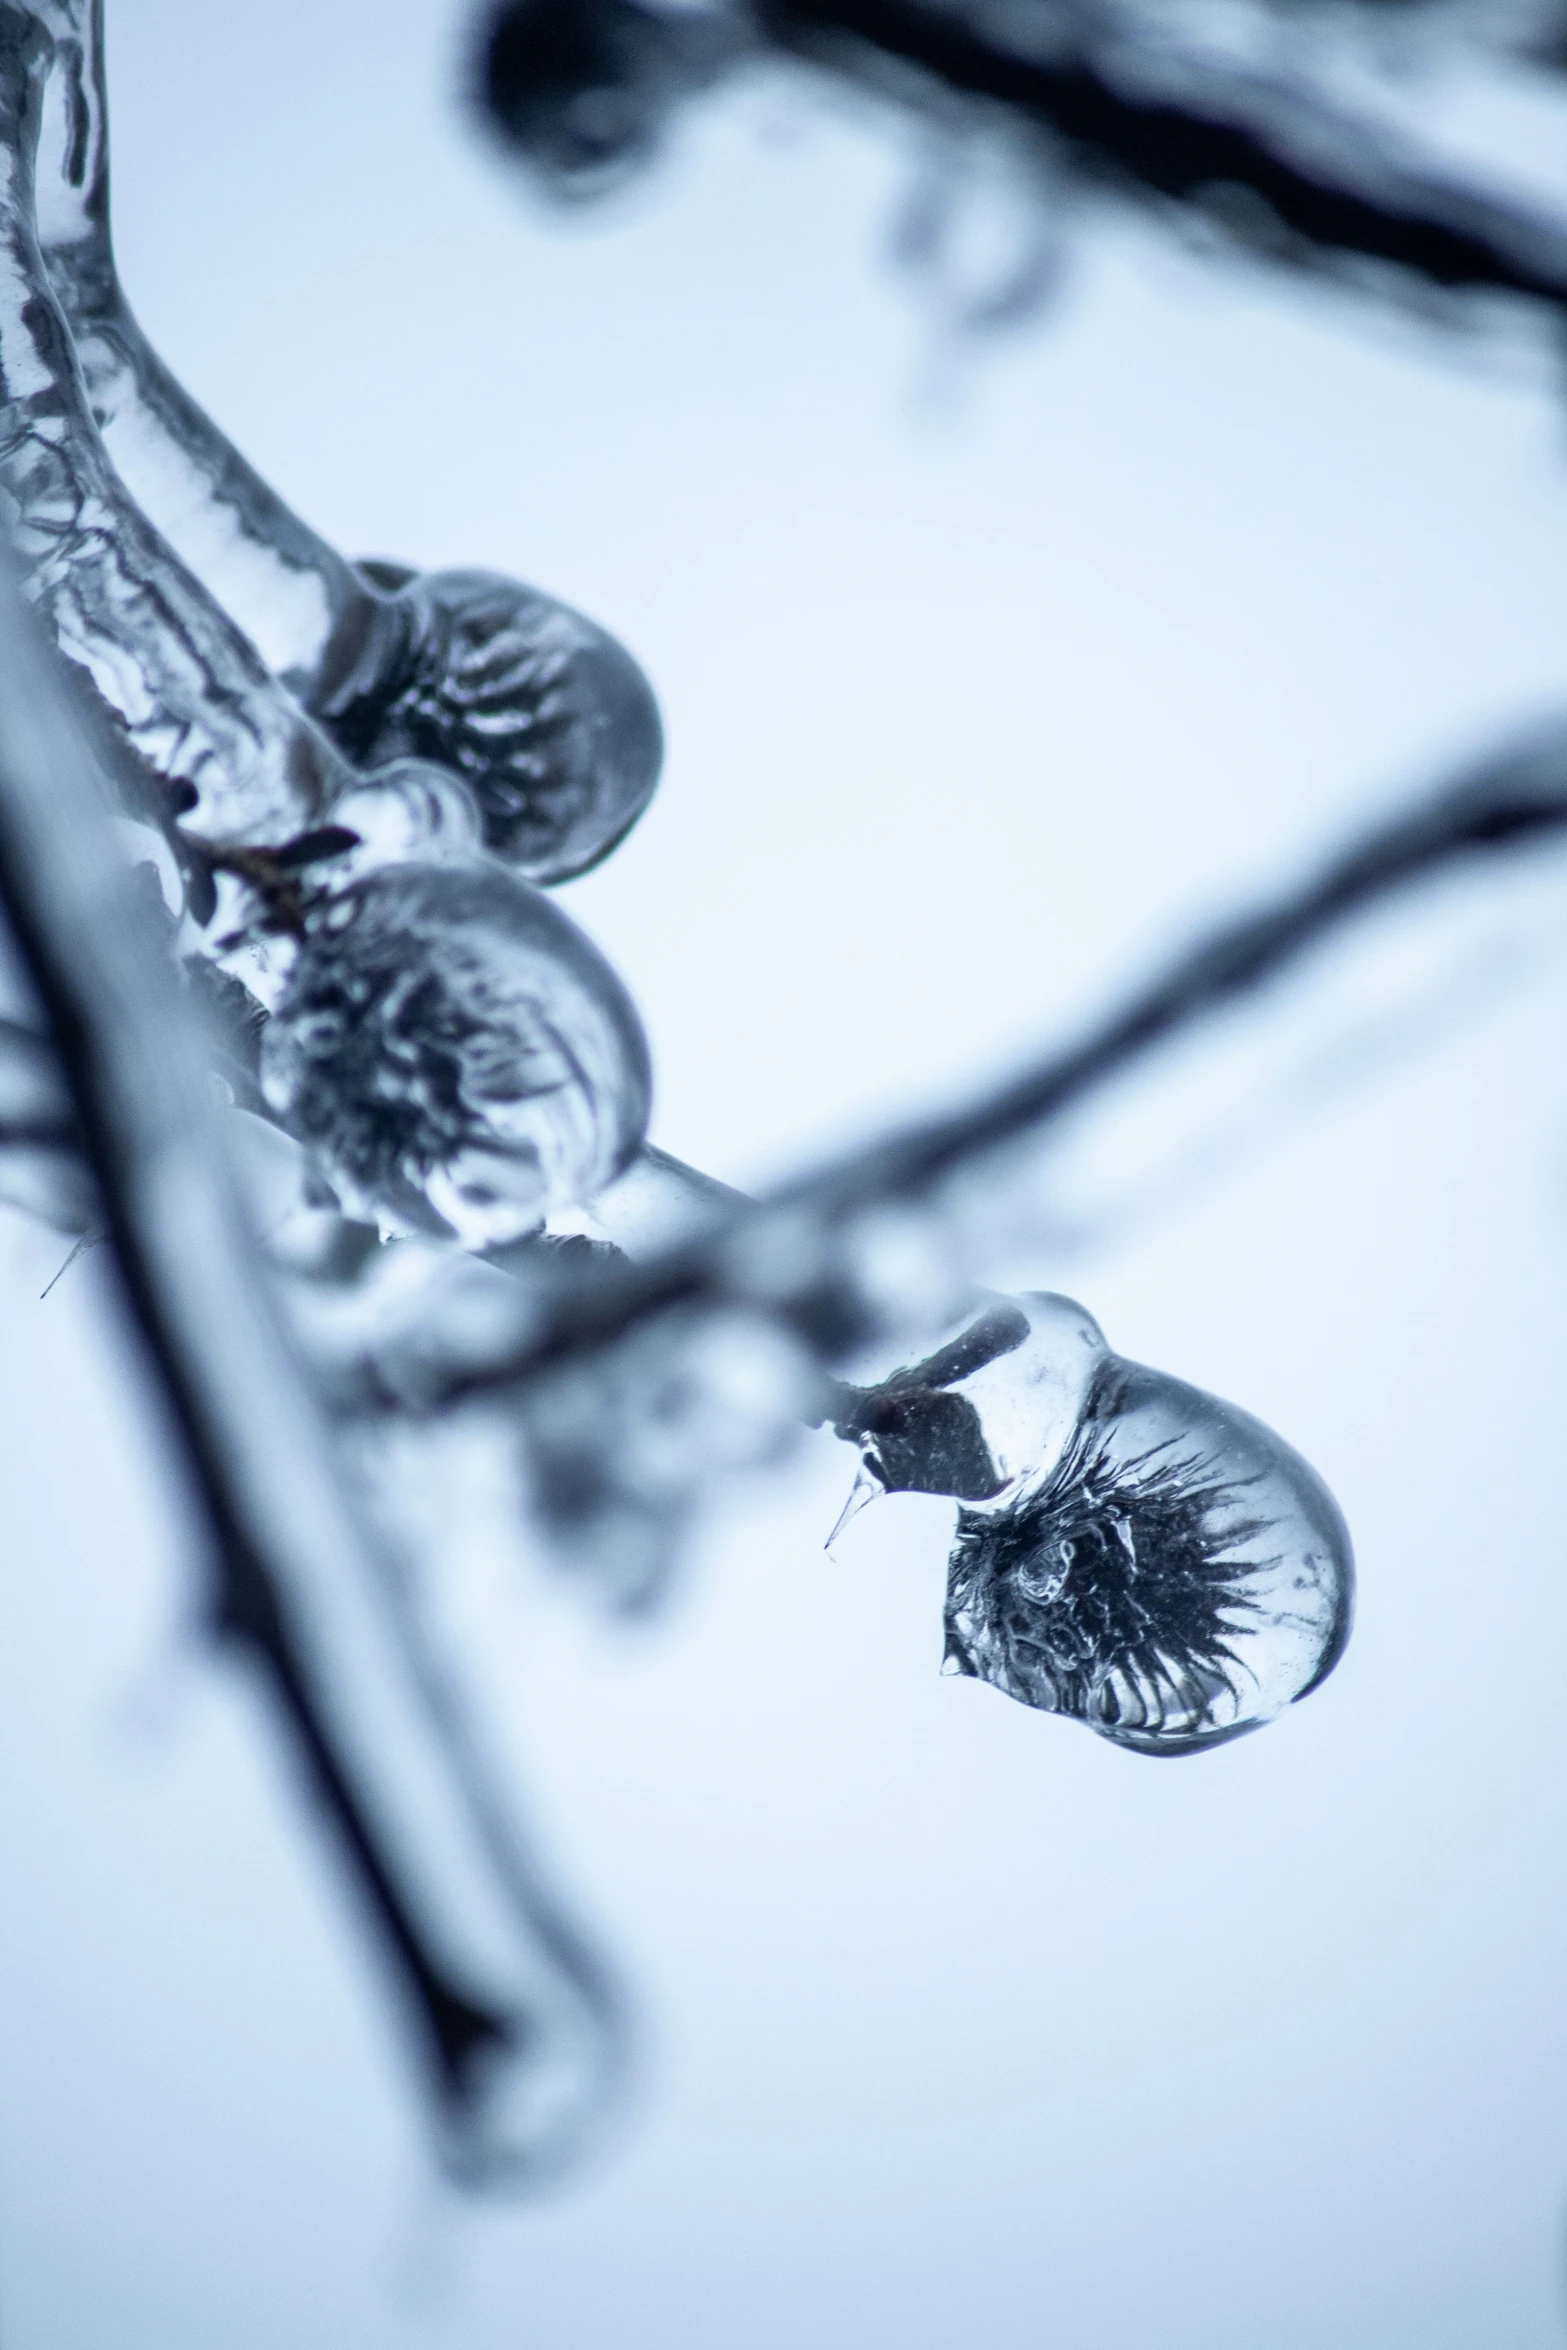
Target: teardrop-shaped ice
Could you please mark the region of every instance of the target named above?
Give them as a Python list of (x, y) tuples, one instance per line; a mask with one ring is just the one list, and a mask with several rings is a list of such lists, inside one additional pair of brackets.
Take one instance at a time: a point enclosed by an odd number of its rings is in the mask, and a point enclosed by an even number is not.
[(1256, 1728), (1319, 1684), (1344, 1651), (1353, 1607), (1353, 1556), (1347, 1529), (1333, 1497), (1307, 1462), (1253, 1416), (1180, 1380), (1112, 1354), (1092, 1317), (1070, 1300), (1046, 1294), (996, 1301), (969, 1330), (926, 1362), (858, 1394), (837, 1425), (886, 1489), (950, 1492), (964, 1502), (948, 1572), (946, 1669), (986, 1680), (1025, 1704), (1077, 1718), (1112, 1741), (1145, 1753), (1184, 1753)]
[[(639, 666), (615, 639), (581, 614), (537, 590), (484, 570), (409, 575), (390, 595), (395, 630), (356, 634), (351, 621), (328, 648), (311, 700), (313, 712), (351, 759), (368, 768), (405, 755), (433, 761), (460, 777), (478, 801), (488, 848), (536, 883), (556, 883), (586, 871), (614, 847), (648, 805), (662, 765), (662, 733), (657, 704)], [(395, 580), (395, 566), (366, 566), (377, 585)]]
[(556, 1208), (590, 1199), (624, 1168), (643, 1139), (651, 1094), (647, 1045), (630, 997), (601, 955), (558, 907), (520, 878), (485, 863), (385, 866), (312, 908), (289, 981), (262, 1041), (262, 1076), (267, 1098), (297, 1136), (350, 1214), (402, 1229), (455, 1235), (470, 1248), (498, 1245), (535, 1229)]

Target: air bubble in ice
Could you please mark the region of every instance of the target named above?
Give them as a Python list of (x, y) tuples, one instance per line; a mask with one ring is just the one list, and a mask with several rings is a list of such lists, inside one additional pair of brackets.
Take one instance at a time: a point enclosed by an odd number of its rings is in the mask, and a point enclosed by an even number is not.
[(651, 1091), (647, 1047), (635, 1010), (611, 968), (562, 912), (527, 883), (492, 864), (385, 866), (313, 908), (281, 1001), (262, 1038), (262, 1073), (267, 1099), (301, 1140), (349, 1213), (398, 1229), (455, 1235), (468, 1247), (495, 1246), (536, 1229), (553, 1209), (592, 1198), (624, 1168), (643, 1139)]
[(947, 1669), (986, 1680), (1024, 1704), (1078, 1719), (1114, 1742), (1144, 1753), (1180, 1753), (1215, 1744), (1259, 1726), (1319, 1684), (1344, 1650), (1353, 1602), (1353, 1553), (1342, 1515), (1320, 1478), (1288, 1445), (1250, 1415), (1173, 1377), (1114, 1355), (1091, 1315), (1061, 1296), (998, 1299), (965, 1333), (927, 1361), (853, 1397), (837, 1428), (860, 1443), (863, 1475), (875, 1489), (950, 1493), (962, 1502), (947, 1584)]
[[(656, 703), (642, 671), (616, 640), (579, 613), (532, 588), (487, 571), (465, 570), (411, 576), (392, 593), (397, 650), (389, 665), (378, 641), (329, 650), (313, 699), (314, 712), (356, 765), (373, 766), (404, 755), (433, 761), (460, 777), (479, 804), (487, 847), (530, 880), (552, 884), (584, 872), (612, 849), (642, 813), (656, 786), (662, 760), (662, 732)], [(367, 577), (390, 583), (395, 567), (367, 566)]]

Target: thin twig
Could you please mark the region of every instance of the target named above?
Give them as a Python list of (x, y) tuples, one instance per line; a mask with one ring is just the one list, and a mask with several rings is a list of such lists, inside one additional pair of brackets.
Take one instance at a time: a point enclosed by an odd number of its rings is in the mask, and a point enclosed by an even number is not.
[[(1138, 37), (1135, 25), (1083, 40), (1076, 50), (1046, 36), (1030, 48), (1028, 19), (912, 0), (762, 0), (759, 23), (777, 46), (827, 69), (907, 97), (911, 69), (940, 91), (980, 103), (1052, 135), (1086, 177), (1143, 199), (1219, 218), (1243, 239), (1294, 262), (1386, 265), (1439, 290), (1515, 293), (1559, 307), (1567, 303), (1567, 229), (1404, 154), (1386, 131), (1309, 91)], [(1240, 191), (1261, 210), (1255, 224), (1238, 217), (1228, 192)]]
[(1161, 1045), (1283, 973), (1356, 914), (1381, 904), (1462, 857), (1494, 855), (1567, 826), (1567, 721), (1541, 732), (1350, 845), (1276, 903), (1227, 925), (1173, 962), (1081, 1038), (960, 1111), (917, 1124), (781, 1187), (749, 1208), (733, 1202), (695, 1239), (649, 1262), (560, 1285), (540, 1306), (533, 1326), (510, 1354), (452, 1379), (429, 1405), (538, 1378), (552, 1367), (608, 1344), (672, 1309), (731, 1304), (761, 1308), (789, 1324), (824, 1358), (860, 1335), (855, 1299), (855, 1220), (890, 1206), (929, 1203), (955, 1221), (958, 1211), (939, 1195), (950, 1179), (974, 1173), (996, 1154), (1041, 1144), (1061, 1119)]

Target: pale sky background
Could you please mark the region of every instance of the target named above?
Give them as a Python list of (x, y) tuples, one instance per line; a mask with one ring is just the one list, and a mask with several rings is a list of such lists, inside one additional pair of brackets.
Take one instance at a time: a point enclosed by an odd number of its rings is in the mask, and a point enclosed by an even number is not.
[[(1329, 1686), (1265, 1735), (1184, 1763), (1151, 1764), (938, 1673), (943, 1507), (888, 1502), (823, 1558), (851, 1464), (827, 1437), (725, 1508), (662, 1622), (631, 1636), (554, 1591), (518, 1586), (499, 1625), (531, 1816), (641, 1998), (648, 2054), (638, 2110), (600, 2165), (539, 2208), (471, 2210), (434, 2184), (394, 2016), (262, 1707), (188, 1635), (200, 1564), (99, 1264), (37, 1301), (64, 1248), (17, 1217), (0, 1222), (6, 1546), (0, 1569), (0, 2310), (3, 2350), (803, 2350), (1054, 2350), (1153, 2339), (1165, 2350), (1546, 2350), (1567, 2332), (1567, 1548), (1560, 1495), (1567, 1279), (1567, 978), (1559, 961), (1094, 1260), (1028, 1269), (1085, 1297), (1117, 1346), (1245, 1403), (1298, 1444), (1339, 1493), (1361, 1558), (1360, 1628)], [(1567, 693), (1567, 434), (1543, 371), (1487, 372), (1338, 303), (1183, 258), (1124, 224), (1087, 242), (1054, 313), (1027, 337), (944, 362), (928, 305), (882, 258), (909, 161), (892, 136), (754, 94), (708, 122), (639, 202), (566, 223), (535, 210), (461, 119), (455, 0), (110, 0), (118, 223), (127, 286), (163, 354), (282, 492), (348, 552), (509, 569), (567, 596), (624, 635), (663, 697), (671, 753), (657, 806), (605, 870), (564, 893), (644, 1005), (659, 1074), (658, 1139), (744, 1183), (993, 1071), (1296, 857)]]

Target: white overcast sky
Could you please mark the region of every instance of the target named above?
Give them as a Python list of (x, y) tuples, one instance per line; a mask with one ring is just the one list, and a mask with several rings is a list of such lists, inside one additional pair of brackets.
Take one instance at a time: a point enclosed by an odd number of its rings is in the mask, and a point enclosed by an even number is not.
[[(1329, 1687), (1261, 1738), (1161, 1767), (938, 1675), (942, 1505), (888, 1502), (824, 1559), (849, 1464), (828, 1438), (724, 1513), (663, 1622), (633, 1638), (534, 1586), (495, 1601), (532, 1816), (640, 1995), (648, 2045), (640, 2108), (601, 2166), (540, 2209), (466, 2211), (435, 2187), (380, 1982), (257, 1701), (186, 1636), (200, 1565), (99, 1265), (37, 1302), (62, 1246), (16, 1218), (0, 1223), (6, 1541), (0, 1579), (0, 2330), (6, 2350), (404, 2350), (958, 2350), (1157, 2340), (1164, 2350), (1540, 2350), (1560, 2342), (1567, 2245), (1567, 1601), (1560, 1473), (1567, 1265), (1566, 977), (1549, 961), (1425, 1049), (1335, 1093), (1115, 1248), (1029, 1277), (1080, 1291), (1120, 1349), (1230, 1395), (1282, 1429), (1329, 1477), (1357, 1534), (1361, 1625)], [(752, 1181), (1002, 1066), (1211, 914), (1567, 691), (1567, 433), (1543, 372), (1482, 370), (1340, 305), (1181, 257), (1125, 225), (1094, 237), (1038, 331), (954, 361), (883, 250), (909, 162), (891, 137), (756, 93), (706, 124), (638, 204), (564, 223), (532, 210), (460, 117), (456, 0), (110, 0), (120, 251), (131, 295), (164, 355), (282, 492), (348, 552), (509, 569), (567, 595), (633, 645), (664, 700), (670, 759), (656, 808), (606, 869), (565, 893), (644, 1005), (659, 1074), (658, 1139), (731, 1180)]]

